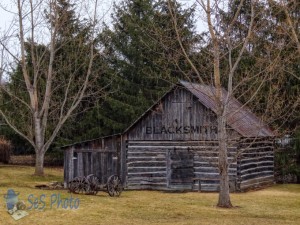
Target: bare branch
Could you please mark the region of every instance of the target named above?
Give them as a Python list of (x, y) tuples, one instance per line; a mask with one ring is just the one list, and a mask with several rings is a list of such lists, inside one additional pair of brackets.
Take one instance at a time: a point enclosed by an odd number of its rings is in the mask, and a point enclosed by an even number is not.
[(168, 5), (170, 14), (172, 18), (172, 20), (174, 27), (175, 33), (176, 31), (177, 40), (186, 59), (192, 68), (195, 73), (196, 73), (198, 78), (201, 83), (204, 83), (203, 79), (202, 79), (200, 74), (199, 72), (192, 61), (191, 60), (186, 51), (182, 43), (180, 35), (178, 29), (176, 14), (177, 13), (173, 13), (172, 7), (170, 1), (171, 0), (168, 0)]
[(25, 139), (33, 146), (35, 146), (35, 144), (31, 138), (27, 136), (22, 132), (12, 123), (11, 122), (4, 112), (3, 113), (2, 109), (0, 109), (0, 114), (5, 121), (7, 125), (8, 125), (18, 134)]

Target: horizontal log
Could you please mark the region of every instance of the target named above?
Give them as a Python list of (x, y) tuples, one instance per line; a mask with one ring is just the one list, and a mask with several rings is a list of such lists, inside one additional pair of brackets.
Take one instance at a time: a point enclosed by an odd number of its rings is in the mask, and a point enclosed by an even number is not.
[(146, 157), (148, 158), (140, 157), (130, 157), (126, 159), (127, 164), (132, 163), (141, 163), (146, 162), (144, 163), (159, 162), (166, 162), (166, 157)]
[(134, 159), (138, 161), (143, 161), (147, 160), (152, 161), (157, 159), (158, 160), (165, 160), (167, 159), (166, 155), (161, 154), (157, 155), (153, 154), (145, 154), (147, 155), (139, 154), (130, 154), (132, 155), (127, 155), (126, 159), (129, 160)]
[(170, 150), (166, 149), (156, 148), (151, 149), (139, 148), (128, 148), (127, 150), (127, 154), (132, 154), (141, 152), (142, 153), (162, 153), (164, 154)]
[(243, 153), (238, 156), (242, 158), (257, 157), (266, 156), (273, 155), (273, 152), (253, 152), (251, 153)]
[(166, 171), (166, 167), (128, 167), (127, 170), (128, 168), (128, 172), (129, 174), (136, 173), (153, 172), (151, 173), (156, 172), (164, 172)]
[(270, 165), (274, 165), (274, 161), (270, 160), (265, 160), (267, 161), (259, 161), (244, 163), (240, 165), (240, 168), (245, 169), (252, 168), (250, 167), (263, 166)]
[(158, 182), (166, 182), (166, 177), (143, 177), (137, 176), (139, 177), (130, 177), (126, 180), (130, 181), (135, 182), (145, 181)]
[[(219, 150), (219, 146), (200, 146), (198, 147), (193, 149), (194, 152), (218, 152)], [(235, 152), (237, 149), (238, 148), (234, 146), (232, 147), (227, 147), (227, 150), (230, 152)]]
[[(210, 167), (194, 167), (195, 172), (210, 173), (219, 173), (219, 169), (218, 168)], [(237, 169), (235, 168), (230, 168), (228, 169), (229, 173), (236, 173)]]
[(257, 145), (257, 142), (256, 144), (251, 146), (252, 145), (248, 146), (239, 146), (239, 151), (251, 151), (255, 150), (256, 151), (262, 149), (271, 149), (269, 150), (273, 151), (273, 145)]
[[(132, 151), (135, 151), (141, 149), (164, 149), (177, 151), (178, 150), (186, 150), (201, 151), (209, 149), (214, 150), (218, 150), (220, 146), (216, 145), (199, 145), (195, 146), (187, 144), (188, 145), (156, 145), (152, 144), (150, 145), (128, 145), (127, 148), (128, 149)], [(230, 146), (226, 149), (231, 150), (235, 150), (238, 148), (235, 146)]]
[[(195, 172), (194, 180), (198, 179), (202, 180), (200, 179), (207, 180), (219, 180), (220, 176), (219, 178), (219, 174), (201, 173), (199, 173)], [(236, 179), (236, 174), (229, 174), (229, 180), (233, 181), (234, 180)]]
[[(209, 162), (214, 161), (218, 161), (219, 157), (209, 157), (203, 156), (205, 157), (196, 156), (195, 155), (194, 160), (201, 161), (208, 161)], [(235, 158), (232, 157), (228, 157), (228, 160), (232, 160)]]
[(268, 175), (255, 178), (244, 180), (243, 179), (240, 183), (244, 185), (251, 184), (253, 182), (260, 182), (266, 180), (272, 180), (274, 179), (274, 175), (272, 174), (273, 175)]
[(175, 151), (178, 150), (187, 150), (191, 148), (190, 146), (160, 146), (150, 145), (136, 146), (130, 145), (129, 144), (128, 149), (160, 149), (175, 150)]
[(256, 178), (268, 176), (272, 176), (274, 173), (274, 171), (262, 171), (258, 172), (249, 174), (241, 175), (240, 177), (242, 181), (248, 180)]
[(142, 185), (138, 184), (136, 185), (130, 184), (132, 185), (127, 185), (125, 189), (128, 190), (156, 190), (165, 191), (170, 190), (165, 186), (167, 185), (155, 185), (157, 186), (149, 185)]
[(136, 172), (130, 172), (126, 173), (128, 174), (128, 177), (133, 176), (137, 176), (146, 177), (147, 175), (155, 177), (166, 176), (166, 171), (162, 172), (142, 172), (144, 173)]
[(262, 173), (264, 172), (271, 171), (271, 173), (274, 169), (274, 167), (272, 166), (262, 166), (258, 167), (250, 168), (246, 170), (242, 170), (240, 171), (241, 177), (243, 177), (249, 174), (254, 174), (262, 172)]
[(169, 190), (192, 190), (193, 186), (193, 184), (191, 183), (189, 184), (170, 184), (167, 186)]
[[(194, 167), (213, 167), (218, 168), (218, 161), (213, 162), (203, 161), (194, 160)], [(229, 167), (231, 168), (235, 168), (237, 167), (237, 163), (235, 161), (234, 163), (230, 163)]]
[(136, 161), (132, 162), (128, 162), (127, 165), (128, 169), (130, 167), (165, 167), (166, 169), (166, 161), (149, 161), (139, 162)]
[(160, 141), (154, 140), (156, 141), (129, 141), (128, 140), (127, 145), (169, 145), (167, 146), (174, 145), (178, 146), (182, 145), (186, 146), (187, 145), (195, 146), (207, 144), (205, 145), (218, 145), (218, 141)]
[[(218, 157), (219, 155), (219, 153), (217, 152), (202, 152), (200, 153), (195, 153), (194, 156), (195, 158), (210, 157), (208, 158), (213, 157)], [(237, 156), (236, 152), (228, 152), (228, 157), (235, 157)]]
[(108, 148), (102, 149), (97, 148), (95, 149), (87, 149), (81, 148), (83, 149), (74, 149), (73, 152), (76, 153), (94, 153), (92, 152), (99, 153), (117, 153), (117, 150), (115, 149), (106, 149)]
[(274, 162), (263, 161), (265, 162), (261, 162), (253, 163), (245, 165), (241, 165), (239, 169), (240, 169), (240, 171), (244, 172), (252, 169), (259, 168), (270, 167), (274, 168)]
[[(136, 184), (154, 186), (165, 186), (168, 184), (165, 182), (158, 182), (144, 181), (139, 181), (141, 182), (137, 183)], [(133, 182), (132, 184), (134, 184)]]
[(138, 152), (134, 153), (129, 153), (127, 154), (127, 158), (134, 157), (151, 157), (149, 158), (154, 157), (165, 157), (166, 155), (166, 153), (164, 152), (159, 153), (153, 152)]
[(274, 158), (274, 156), (272, 155), (268, 156), (264, 156), (260, 157), (248, 158), (240, 159), (241, 163), (241, 164), (245, 164), (251, 162), (253, 162), (258, 161), (256, 162), (263, 161), (272, 161)]
[(245, 181), (244, 181), (240, 184), (240, 188), (241, 190), (245, 190), (253, 188), (262, 187), (262, 186), (269, 185), (274, 183), (274, 176), (264, 176), (266, 177), (261, 177)]

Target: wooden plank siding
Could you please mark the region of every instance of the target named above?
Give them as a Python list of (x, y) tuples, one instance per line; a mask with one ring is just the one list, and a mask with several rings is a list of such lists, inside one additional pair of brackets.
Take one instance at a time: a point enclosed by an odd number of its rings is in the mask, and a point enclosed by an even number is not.
[(99, 179), (101, 184), (106, 184), (108, 177), (114, 174), (120, 175), (120, 161), (121, 149), (120, 136), (114, 136), (107, 138), (99, 139), (82, 143), (71, 147), (67, 148), (64, 153), (64, 186), (67, 187), (68, 186), (68, 182), (78, 176), (86, 176), (90, 174), (96, 175)]
[[(165, 96), (164, 101), (160, 102), (154, 107), (143, 117), (127, 131), (128, 140), (162, 140), (166, 141), (179, 140), (185, 141), (192, 140), (217, 140), (217, 122), (216, 115), (209, 109), (199, 102), (197, 98), (190, 92), (182, 88), (178, 88), (171, 92)], [(230, 140), (240, 137), (240, 135), (229, 127), (227, 127)]]

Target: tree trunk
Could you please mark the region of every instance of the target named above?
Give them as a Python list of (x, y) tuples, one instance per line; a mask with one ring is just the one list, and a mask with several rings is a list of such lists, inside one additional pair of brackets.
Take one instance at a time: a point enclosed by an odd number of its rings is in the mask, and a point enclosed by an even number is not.
[(227, 208), (231, 208), (232, 206), (230, 199), (229, 186), (228, 162), (227, 147), (226, 121), (225, 116), (221, 112), (217, 119), (218, 121), (218, 129), (219, 157), (219, 165), (220, 181), (220, 185), (219, 198), (217, 206), (220, 207)]
[[(300, 153), (297, 153), (297, 155), (296, 168), (297, 166), (299, 170), (300, 168)], [(297, 177), (297, 183), (300, 184), (300, 172), (298, 172)]]
[(37, 150), (36, 153), (35, 171), (34, 175), (41, 176), (45, 175), (44, 174), (44, 157), (45, 153), (41, 150)]

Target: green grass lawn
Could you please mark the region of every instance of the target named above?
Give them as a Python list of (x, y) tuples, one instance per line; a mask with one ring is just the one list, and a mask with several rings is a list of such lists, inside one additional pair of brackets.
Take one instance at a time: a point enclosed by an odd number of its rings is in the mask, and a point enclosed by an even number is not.
[[(215, 207), (218, 197), (217, 193), (200, 193), (196, 192), (184, 193), (167, 193), (155, 191), (124, 191), (120, 198), (110, 198), (106, 192), (99, 192), (96, 196), (84, 195), (72, 195), (73, 198), (78, 198), (80, 202), (78, 210), (57, 208), (57, 202), (53, 204), (51, 209), (51, 196), (53, 195), (52, 199), (60, 193), (61, 198), (70, 198), (72, 196), (66, 190), (39, 190), (34, 188), (35, 185), (46, 183), (52, 181), (63, 181), (63, 169), (46, 168), (46, 172), (47, 176), (41, 178), (32, 176), (34, 169), (31, 167), (26, 167), (8, 166), (0, 165), (0, 224), (26, 224), (47, 225), (51, 224), (60, 225), (120, 224), (125, 225), (146, 225), (150, 224), (177, 225), (204, 225), (208, 224), (215, 225), (221, 224), (228, 225), (259, 225), (300, 224), (300, 185), (277, 185), (263, 190), (244, 193), (231, 194), (232, 202), (236, 207), (229, 209), (222, 209)], [(27, 207), (32, 206), (33, 198), (45, 195), (43, 200), (45, 205), (44, 209), (40, 210), (27, 210), (30, 214), (16, 222), (6, 211), (4, 196), (10, 188), (20, 193), (19, 199), (25, 201)], [(44, 206), (40, 201), (38, 207)], [(32, 195), (29, 202), (28, 200), (29, 195)]]

